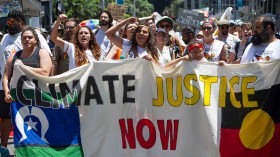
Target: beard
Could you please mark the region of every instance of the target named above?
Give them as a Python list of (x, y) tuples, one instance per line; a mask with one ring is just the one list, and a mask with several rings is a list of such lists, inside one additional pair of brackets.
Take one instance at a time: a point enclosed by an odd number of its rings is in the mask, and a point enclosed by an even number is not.
[(99, 22), (100, 27), (101, 26), (105, 26), (109, 25), (109, 21), (102, 20), (100, 21)]
[(69, 33), (67, 32), (63, 35), (63, 39), (67, 41), (70, 41), (72, 36), (72, 33)]
[(269, 33), (268, 33), (264, 31), (260, 33), (255, 33), (255, 36), (254, 34), (251, 40), (252, 44), (255, 45), (259, 45), (263, 43), (265, 43), (269, 41)]
[(10, 35), (14, 35), (20, 32), (21, 30), (20, 31), (20, 26), (19, 25), (15, 25), (13, 26), (9, 26), (7, 29)]

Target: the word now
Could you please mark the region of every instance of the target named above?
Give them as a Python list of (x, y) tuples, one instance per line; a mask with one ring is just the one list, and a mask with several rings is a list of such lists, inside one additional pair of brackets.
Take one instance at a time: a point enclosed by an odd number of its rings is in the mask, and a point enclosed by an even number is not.
[[(128, 144), (130, 149), (136, 149), (136, 139), (141, 147), (146, 149), (150, 149), (151, 148), (155, 145), (156, 141), (156, 127), (151, 120), (147, 119), (142, 119), (137, 123), (136, 127), (136, 129), (134, 124), (133, 123), (133, 119), (120, 119), (119, 122), (120, 127), (121, 131), (122, 141), (122, 148), (125, 149), (127, 148), (127, 142)], [(166, 121), (167, 123), (165, 127), (165, 120), (157, 120), (157, 127), (159, 131), (161, 144), (163, 150), (168, 150), (168, 143), (170, 143), (170, 150), (176, 150), (177, 138), (179, 124), (179, 120), (168, 120)], [(148, 127), (149, 137), (145, 139), (143, 131), (144, 127)], [(127, 121), (127, 126), (126, 124)]]

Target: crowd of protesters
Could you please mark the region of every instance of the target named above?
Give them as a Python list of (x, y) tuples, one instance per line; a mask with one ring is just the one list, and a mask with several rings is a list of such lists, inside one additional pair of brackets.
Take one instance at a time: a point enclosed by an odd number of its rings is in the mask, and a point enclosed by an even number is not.
[(275, 37), (275, 22), (273, 18), (268, 16), (261, 16), (256, 19), (255, 23), (236, 21), (220, 20), (217, 22), (207, 17), (195, 31), (192, 27), (187, 26), (180, 31), (181, 36), (176, 36), (170, 32), (174, 29), (174, 22), (169, 16), (164, 16), (155, 22), (155, 13), (148, 17), (139, 18), (135, 17), (119, 20), (113, 25), (114, 19), (109, 11), (102, 10), (99, 15), (99, 27), (93, 30), (87, 26), (80, 26), (76, 19), (67, 16), (63, 14), (59, 15), (51, 29), (51, 33), (47, 34), (41, 29), (32, 28), (27, 26), (23, 13), (19, 11), (13, 11), (9, 13), (7, 22), (8, 34), (3, 35), (0, 31), (0, 39), (2, 39), (0, 47), (1, 78), (0, 93), (0, 118), (2, 119), (1, 128), (1, 146), (7, 147), (7, 143), (12, 126), (10, 116), (10, 103), (12, 100), (10, 93), (9, 84), (15, 62), (20, 62), (28, 67), (36, 73), (47, 76), (51, 76), (60, 74), (77, 67), (96, 61), (103, 61), (110, 62), (111, 60), (120, 59), (143, 58), (153, 62), (164, 69), (171, 69), (177, 66), (184, 61), (197, 60), (205, 62), (216, 62), (222, 66), (226, 64), (241, 64), (245, 63), (276, 60), (280, 58), (280, 40)]

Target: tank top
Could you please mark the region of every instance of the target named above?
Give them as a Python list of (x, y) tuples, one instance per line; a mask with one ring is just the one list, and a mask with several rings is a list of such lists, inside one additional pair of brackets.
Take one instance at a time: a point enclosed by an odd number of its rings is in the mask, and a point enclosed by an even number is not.
[(39, 50), (41, 49), (37, 48), (36, 48), (31, 56), (30, 56), (26, 58), (22, 58), (20, 57), (22, 53), (23, 50), (21, 50), (17, 52), (16, 53), (14, 56), (13, 60), (12, 61), (12, 65), (14, 65), (14, 64), (17, 59), (21, 60), (23, 64), (34, 68), (38, 68), (40, 67), (40, 63)]

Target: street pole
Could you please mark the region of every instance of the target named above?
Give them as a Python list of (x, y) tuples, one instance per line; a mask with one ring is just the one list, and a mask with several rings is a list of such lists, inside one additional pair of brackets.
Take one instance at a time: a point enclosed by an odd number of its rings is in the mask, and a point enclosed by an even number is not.
[(136, 11), (135, 0), (134, 1), (134, 9), (133, 16), (136, 17)]

